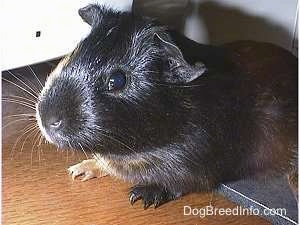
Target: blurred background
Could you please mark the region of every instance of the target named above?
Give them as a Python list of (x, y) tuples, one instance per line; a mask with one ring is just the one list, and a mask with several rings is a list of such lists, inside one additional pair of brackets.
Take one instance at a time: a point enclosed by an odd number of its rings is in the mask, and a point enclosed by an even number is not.
[(2, 0), (1, 4), (2, 26), (2, 59), (1, 66), (2, 70), (15, 68), (60, 57), (71, 51), (75, 46), (89, 31), (89, 26), (83, 23), (77, 12), (79, 8), (91, 3), (99, 3), (108, 5), (118, 10), (127, 11), (133, 10), (140, 14), (157, 18), (166, 24), (181, 31), (190, 38), (201, 43), (218, 44), (239, 40), (254, 40), (274, 43), (285, 48), (297, 55), (298, 43), (298, 0), (292, 0), (177, 0), (92, 0), (39, 1), (29, 0), (25, 1), (9, 0)]

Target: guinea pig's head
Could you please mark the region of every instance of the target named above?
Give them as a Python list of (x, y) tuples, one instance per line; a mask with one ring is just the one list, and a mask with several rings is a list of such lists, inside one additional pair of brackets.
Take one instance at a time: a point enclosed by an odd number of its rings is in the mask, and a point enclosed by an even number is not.
[(41, 93), (36, 108), (36, 114), (39, 127), (46, 139), (62, 148), (67, 147), (96, 151), (104, 153), (128, 153), (139, 149), (148, 144), (161, 144), (168, 136), (176, 134), (178, 126), (184, 119), (180, 102), (180, 91), (173, 91), (168, 85), (181, 85), (192, 81), (201, 75), (205, 70), (204, 66), (193, 66), (186, 62), (180, 50), (171, 39), (165, 27), (148, 18), (143, 18), (127, 12), (117, 12), (98, 5), (89, 5), (84, 8), (80, 9), (79, 13), (83, 20), (91, 26), (91, 33), (79, 43), (75, 50), (63, 59), (49, 76)]

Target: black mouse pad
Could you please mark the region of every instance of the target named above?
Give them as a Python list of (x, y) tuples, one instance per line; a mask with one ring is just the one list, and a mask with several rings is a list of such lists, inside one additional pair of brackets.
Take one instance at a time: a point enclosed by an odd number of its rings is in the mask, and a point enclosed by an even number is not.
[[(223, 184), (221, 184), (217, 191), (227, 198), (241, 206), (253, 209), (253, 213), (259, 212), (259, 216), (261, 216), (273, 223), (275, 225), (291, 225), (298, 224), (298, 213), (297, 202), (294, 196), (292, 191), (289, 186), (288, 181), (286, 177), (276, 177), (263, 180), (246, 179), (234, 182)], [(274, 210), (271, 213), (270, 210)]]

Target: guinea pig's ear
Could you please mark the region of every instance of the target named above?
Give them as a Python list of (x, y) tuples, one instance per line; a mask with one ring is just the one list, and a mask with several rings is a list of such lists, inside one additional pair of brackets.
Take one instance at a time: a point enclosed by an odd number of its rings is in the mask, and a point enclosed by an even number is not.
[(198, 62), (194, 65), (190, 65), (185, 59), (180, 49), (176, 45), (175, 43), (171, 41), (170, 37), (167, 36), (169, 35), (154, 33), (154, 37), (158, 42), (160, 46), (163, 50), (164, 54), (163, 57), (166, 59), (164, 60), (167, 64), (167, 71), (164, 71), (163, 78), (165, 82), (172, 83), (187, 83), (192, 81), (196, 79), (200, 76), (206, 71), (206, 66), (202, 63)]
[(81, 7), (78, 11), (79, 16), (80, 15), (83, 20), (84, 21), (90, 25), (90, 26), (94, 27), (100, 21), (101, 17), (101, 7), (98, 5), (94, 4), (90, 4), (86, 6), (82, 8)]

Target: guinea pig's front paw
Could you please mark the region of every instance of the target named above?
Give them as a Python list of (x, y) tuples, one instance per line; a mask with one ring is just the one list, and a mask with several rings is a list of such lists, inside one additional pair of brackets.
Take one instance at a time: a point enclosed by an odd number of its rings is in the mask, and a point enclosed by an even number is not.
[(165, 189), (156, 185), (140, 185), (140, 184), (133, 187), (132, 188), (129, 194), (129, 200), (132, 205), (138, 200), (141, 199), (143, 200), (144, 208), (145, 210), (153, 204), (155, 208), (167, 202), (175, 199), (181, 196), (181, 193), (178, 193), (174, 194)]
[(77, 177), (83, 175), (83, 178), (80, 180), (82, 181), (86, 181), (90, 179), (95, 178), (103, 177), (109, 175), (104, 171), (103, 171), (95, 159), (89, 159), (87, 160), (83, 160), (82, 162), (69, 167), (68, 170), (69, 174), (71, 175), (73, 180)]

